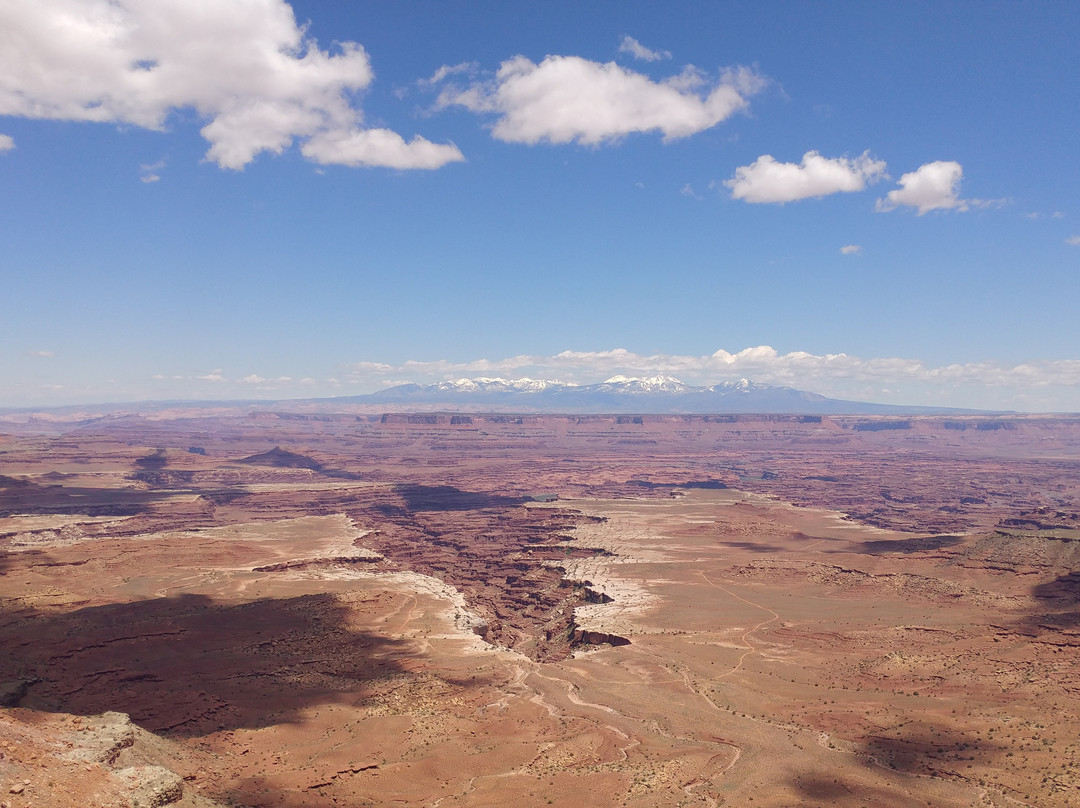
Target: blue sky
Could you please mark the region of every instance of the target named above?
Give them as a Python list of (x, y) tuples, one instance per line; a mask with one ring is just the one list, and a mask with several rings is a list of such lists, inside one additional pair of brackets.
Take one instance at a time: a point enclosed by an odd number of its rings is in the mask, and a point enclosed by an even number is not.
[(486, 376), (594, 382), (612, 375), (674, 375), (692, 384), (750, 378), (840, 397), (897, 403), (1080, 412), (1080, 149), (1080, 5), (1073, 3), (569, 3), (130, 0), (5, 0), (0, 6), (0, 277), (4, 303), (0, 348), (0, 407), (163, 399), (311, 397), (373, 392), (395, 382)]

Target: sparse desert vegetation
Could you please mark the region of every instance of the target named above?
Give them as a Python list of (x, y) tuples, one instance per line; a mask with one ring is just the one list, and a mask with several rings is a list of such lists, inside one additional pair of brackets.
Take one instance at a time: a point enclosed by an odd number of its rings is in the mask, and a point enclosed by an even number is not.
[(768, 417), (370, 416), (362, 413), (217, 417), (112, 418), (42, 433), (27, 426), (0, 437), (0, 801), (15, 806), (241, 805), (246, 806), (577, 804), (621, 806), (718, 805), (1071, 805), (1078, 798), (1078, 662), (1080, 418), (1012, 417), (1005, 428), (957, 428), (958, 419), (913, 418), (904, 429), (854, 428), (873, 419)]

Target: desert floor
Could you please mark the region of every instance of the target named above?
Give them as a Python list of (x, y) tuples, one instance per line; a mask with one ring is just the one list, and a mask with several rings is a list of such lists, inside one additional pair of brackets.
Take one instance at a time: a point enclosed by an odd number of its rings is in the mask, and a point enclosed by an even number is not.
[(536, 805), (655, 806), (1067, 806), (1080, 802), (1080, 505), (1080, 420), (1013, 418), (993, 428), (928, 418), (898, 429), (853, 429), (854, 420), (619, 418), (398, 416), (188, 417), (132, 419), (0, 434), (0, 803), (10, 806), (457, 806)]

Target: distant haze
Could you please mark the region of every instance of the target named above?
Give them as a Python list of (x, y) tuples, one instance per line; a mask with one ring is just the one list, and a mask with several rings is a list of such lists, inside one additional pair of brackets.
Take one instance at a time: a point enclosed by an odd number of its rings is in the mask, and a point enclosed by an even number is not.
[(0, 408), (166, 400), (277, 400), (370, 394), (405, 383), (429, 384), (484, 377), (596, 384), (612, 377), (672, 376), (699, 388), (746, 379), (849, 401), (1021, 411), (1080, 411), (1080, 149), (1080, 82), (1075, 80), (1080, 3), (667, 3), (558, 0), (531, 3), (337, 2), (306, 0), (4, 0), (0, 5), (0, 293), (7, 304), (0, 332)]
[(404, 383), (373, 394), (305, 399), (122, 403), (35, 410), (0, 411), (0, 423), (31, 425), (34, 421), (68, 423), (108, 416), (137, 414), (174, 417), (266, 411), (299, 412), (396, 412), (445, 410), (452, 412), (686, 414), (746, 414), (759, 413), (801, 415), (859, 414), (896, 415), (954, 414), (989, 412), (983, 410), (895, 405), (834, 399), (788, 387), (764, 384), (745, 379), (707, 386), (692, 386), (670, 376), (632, 378), (619, 375), (600, 383), (584, 385), (526, 379), (476, 378), (422, 385)]

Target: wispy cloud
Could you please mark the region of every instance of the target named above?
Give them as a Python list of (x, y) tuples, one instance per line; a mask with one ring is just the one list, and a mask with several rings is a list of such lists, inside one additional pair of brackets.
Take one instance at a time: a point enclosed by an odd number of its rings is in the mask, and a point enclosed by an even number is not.
[(433, 86), (442, 82), (446, 79), (451, 76), (463, 74), (475, 74), (479, 72), (479, 65), (474, 62), (464, 62), (454, 65), (444, 65), (439, 67), (429, 79), (421, 79), (418, 83), (421, 87), (426, 88)]
[(298, 26), (291, 6), (283, 0), (237, 3), (202, 0), (155, 3), (84, 0), (77, 3), (6, 2), (0, 10), (0, 115), (122, 124), (161, 130), (173, 111), (192, 108), (206, 123), (200, 132), (210, 145), (206, 158), (224, 168), (241, 169), (262, 152), (280, 153), (299, 138), (304, 155), (315, 162), (402, 168), (432, 168), (464, 158), (454, 144), (434, 144), (419, 136), (407, 141), (393, 130), (364, 128), (362, 111), (352, 102), (375, 79), (367, 53), (357, 42), (340, 42), (333, 53), (323, 50)]
[(834, 395), (850, 395), (856, 388), (883, 390), (905, 386), (962, 385), (1025, 389), (1054, 386), (1080, 386), (1080, 359), (1042, 360), (1013, 364), (992, 361), (931, 366), (915, 358), (862, 358), (845, 354), (817, 354), (801, 351), (781, 353), (769, 346), (756, 346), (732, 353), (722, 349), (703, 356), (658, 354), (642, 355), (623, 349), (600, 351), (565, 351), (551, 356), (521, 355), (494, 360), (480, 359), (458, 362), (447, 360), (411, 360), (395, 365), (373, 362), (358, 362), (346, 367), (346, 376), (351, 382), (376, 386), (385, 379), (408, 380), (421, 383), (470, 376), (525, 376), (583, 383), (597, 382), (612, 375), (674, 375), (689, 383), (708, 384), (742, 377)]
[(636, 59), (651, 62), (669, 59), (673, 56), (670, 51), (662, 50), (653, 50), (646, 47), (633, 37), (627, 35), (623, 37), (618, 49), (622, 53), (627, 53), (631, 55)]
[[(538, 64), (521, 55), (503, 62), (493, 79), (461, 86), (451, 83), (444, 87), (436, 103), (437, 108), (459, 106), (478, 113), (496, 115), (492, 136), (506, 142), (599, 145), (634, 133), (660, 131), (667, 141), (686, 137), (715, 126), (747, 106), (748, 98), (766, 86), (766, 80), (748, 68), (731, 69), (712, 80), (691, 66), (661, 82), (613, 63), (599, 63), (576, 56), (549, 55)], [(440, 68), (432, 78), (451, 76), (453, 68)]]
[(861, 245), (845, 245), (840, 248), (840, 252), (844, 255), (856, 255), (861, 254), (863, 249)]
[[(704, 355), (641, 354), (622, 348), (598, 351), (567, 350), (551, 355), (522, 354), (500, 358), (411, 360), (395, 363), (366, 360), (343, 365), (331, 376), (227, 374), (220, 368), (199, 375), (154, 375), (154, 388), (138, 392), (138, 398), (297, 398), (366, 393), (409, 382), (423, 384), (465, 378), (533, 379), (582, 384), (596, 383), (617, 375), (633, 377), (671, 375), (693, 385), (708, 385), (742, 378), (809, 391), (836, 398), (893, 403), (1045, 411), (1080, 411), (1080, 359), (1045, 359), (1011, 363), (991, 359), (935, 365), (913, 357), (861, 357), (843, 353), (781, 352), (769, 346), (755, 346), (732, 352), (722, 349)], [(104, 400), (117, 401), (115, 389)]]
[(10, 135), (0, 134), (0, 154), (15, 149), (15, 141)]
[(159, 172), (166, 166), (166, 161), (161, 160), (151, 164), (140, 164), (140, 181), (147, 184), (157, 182), (161, 179)]
[(736, 168), (734, 177), (724, 183), (731, 191), (731, 197), (753, 203), (784, 203), (842, 192), (856, 192), (885, 176), (886, 162), (872, 159), (867, 151), (855, 158), (827, 158), (814, 151), (807, 151), (799, 164), (778, 162), (770, 154), (763, 155), (750, 165)]
[(27, 351), (27, 355), (31, 357), (40, 358), (50, 358), (55, 356), (54, 352), (50, 350), (39, 349), (37, 350), (33, 350)]
[(1072, 236), (1065, 239), (1066, 244), (1076, 246), (1080, 245), (1080, 235)]
[[(281, 376), (274, 378), (267, 378), (254, 374), (250, 374), (238, 380), (241, 384), (252, 385), (269, 388), (279, 387), (293, 382), (292, 377), (286, 376)], [(301, 380), (301, 383), (308, 384), (313, 380)]]

